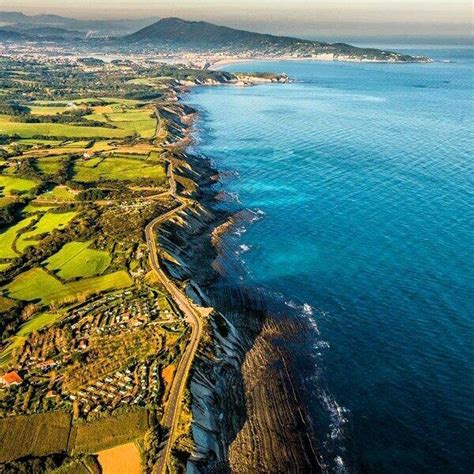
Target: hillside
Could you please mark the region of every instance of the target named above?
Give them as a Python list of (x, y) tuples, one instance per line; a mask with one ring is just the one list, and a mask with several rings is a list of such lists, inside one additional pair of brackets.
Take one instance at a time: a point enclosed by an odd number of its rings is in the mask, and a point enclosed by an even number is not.
[(177, 49), (201, 52), (223, 52), (231, 54), (240, 54), (244, 53), (264, 56), (324, 57), (328, 59), (363, 60), (373, 60), (399, 62), (419, 61), (423, 59), (394, 52), (374, 49), (359, 48), (343, 43), (336, 43), (332, 44), (289, 37), (256, 33), (213, 24), (205, 22), (188, 21), (177, 18), (166, 18), (121, 39), (121, 44), (134, 45), (145, 45), (160, 49)]
[(31, 28), (11, 27), (6, 27), (0, 30), (4, 32), (8, 31), (17, 33), (26, 39), (46, 39), (50, 40), (61, 39), (76, 39), (85, 38), (86, 33), (75, 30), (69, 30), (61, 27), (43, 26)]

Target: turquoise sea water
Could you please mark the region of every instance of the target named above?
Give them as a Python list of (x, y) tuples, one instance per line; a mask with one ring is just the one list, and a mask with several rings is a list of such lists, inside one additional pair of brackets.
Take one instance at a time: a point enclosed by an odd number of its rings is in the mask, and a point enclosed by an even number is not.
[(243, 226), (226, 239), (232, 251), (228, 258), (240, 262), (242, 268), (227, 281), (263, 288), (283, 313), (304, 315), (312, 327), (310, 341), (298, 348), (298, 384), (319, 435), (325, 461), (332, 471), (367, 472), (473, 472), (473, 309), (472, 276), (473, 92), (474, 50), (463, 48), (438, 49), (419, 51), (439, 59), (450, 59), (451, 63), (393, 65), (307, 62), (258, 62), (228, 66), (226, 70), (287, 72), (295, 83), (244, 88), (229, 87), (199, 88), (188, 99), (203, 112), (198, 123), (198, 151), (211, 158), (219, 169), (237, 172), (224, 181), (223, 189), (244, 207), (259, 211), (260, 220)]

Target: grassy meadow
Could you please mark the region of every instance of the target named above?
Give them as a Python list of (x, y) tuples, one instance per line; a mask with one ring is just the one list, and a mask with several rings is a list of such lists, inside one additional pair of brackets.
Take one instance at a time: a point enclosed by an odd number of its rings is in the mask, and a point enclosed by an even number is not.
[(23, 138), (32, 138), (36, 136), (54, 137), (83, 138), (124, 138), (133, 134), (133, 131), (125, 127), (119, 128), (111, 128), (87, 126), (79, 126), (71, 124), (57, 123), (31, 123), (15, 122), (8, 116), (0, 115), (0, 134), (12, 135), (16, 134)]
[(21, 234), (16, 240), (15, 245), (18, 252), (24, 252), (29, 246), (38, 244), (42, 235), (47, 234), (57, 229), (64, 229), (77, 214), (76, 212), (56, 213), (48, 212), (42, 216), (32, 229)]
[(34, 180), (4, 175), (0, 175), (0, 196), (8, 196), (16, 193), (21, 194), (27, 193), (38, 185)]
[(130, 158), (123, 156), (109, 156), (107, 157), (99, 157), (84, 161), (76, 161), (74, 165), (74, 180), (81, 182), (88, 182), (112, 180), (132, 181), (142, 179), (153, 179), (160, 183), (164, 182), (166, 178), (164, 165), (145, 161), (147, 160), (141, 159)]
[(54, 273), (62, 279), (67, 280), (78, 277), (85, 278), (101, 274), (109, 267), (111, 260), (111, 255), (106, 251), (98, 250), (89, 248), (92, 242), (89, 241), (85, 242), (70, 242), (64, 245), (61, 250), (49, 258), (46, 262), (48, 270)]
[(44, 304), (68, 302), (73, 300), (84, 294), (92, 294), (128, 287), (133, 283), (126, 271), (119, 271), (101, 276), (87, 278), (69, 283), (63, 283), (42, 268), (34, 268), (19, 275), (9, 284), (4, 288), (9, 298), (26, 301), (39, 301)]
[(27, 227), (31, 224), (36, 220), (36, 216), (30, 216), (20, 221), (20, 222), (15, 225), (10, 227), (6, 230), (0, 233), (0, 258), (9, 259), (16, 258), (19, 254), (14, 248), (14, 244), (18, 236), (19, 232), (23, 229)]

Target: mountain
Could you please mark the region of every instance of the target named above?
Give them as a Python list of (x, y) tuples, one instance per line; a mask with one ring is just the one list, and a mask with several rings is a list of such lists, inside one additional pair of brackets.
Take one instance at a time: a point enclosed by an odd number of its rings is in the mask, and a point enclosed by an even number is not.
[(177, 49), (200, 52), (220, 52), (232, 54), (250, 53), (255, 55), (270, 56), (319, 57), (330, 59), (396, 61), (404, 62), (411, 61), (420, 61), (421, 59), (399, 53), (374, 49), (359, 48), (343, 43), (329, 43), (306, 40), (290, 37), (256, 33), (213, 24), (201, 21), (188, 21), (177, 18), (165, 18), (121, 39), (120, 43), (128, 45), (145, 45), (161, 49)]
[(0, 41), (17, 42), (29, 40), (31, 39), (29, 36), (18, 32), (6, 29), (0, 29)]
[(62, 28), (68, 30), (73, 30), (95, 36), (105, 36), (126, 35), (145, 27), (157, 21), (158, 17), (152, 17), (140, 19), (104, 20), (80, 20), (72, 18), (63, 17), (58, 15), (44, 14), (29, 16), (19, 12), (0, 12), (0, 26), (14, 27), (16, 29), (30, 29), (36, 27), (45, 27)]
[(69, 30), (59, 27), (45, 26), (30, 28), (9, 27), (5, 27), (2, 31), (10, 31), (18, 33), (26, 37), (36, 39), (48, 39), (52, 40), (57, 39), (81, 39), (86, 37), (86, 33), (75, 30)]
[(28, 17), (22, 13), (18, 12), (0, 12), (0, 23), (4, 26), (6, 25), (19, 23), (25, 21)]

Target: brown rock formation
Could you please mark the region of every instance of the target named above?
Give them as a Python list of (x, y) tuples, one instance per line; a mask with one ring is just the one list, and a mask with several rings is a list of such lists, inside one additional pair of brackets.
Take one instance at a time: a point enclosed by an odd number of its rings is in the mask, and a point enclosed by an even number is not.
[(234, 473), (296, 473), (323, 472), (320, 461), (314, 446), (310, 428), (295, 391), (290, 376), (289, 361), (286, 355), (275, 343), (275, 339), (281, 338), (291, 330), (292, 323), (277, 323), (268, 319), (250, 351), (246, 355), (242, 368), (245, 391), (246, 419), (242, 428), (229, 448), (229, 464)]

